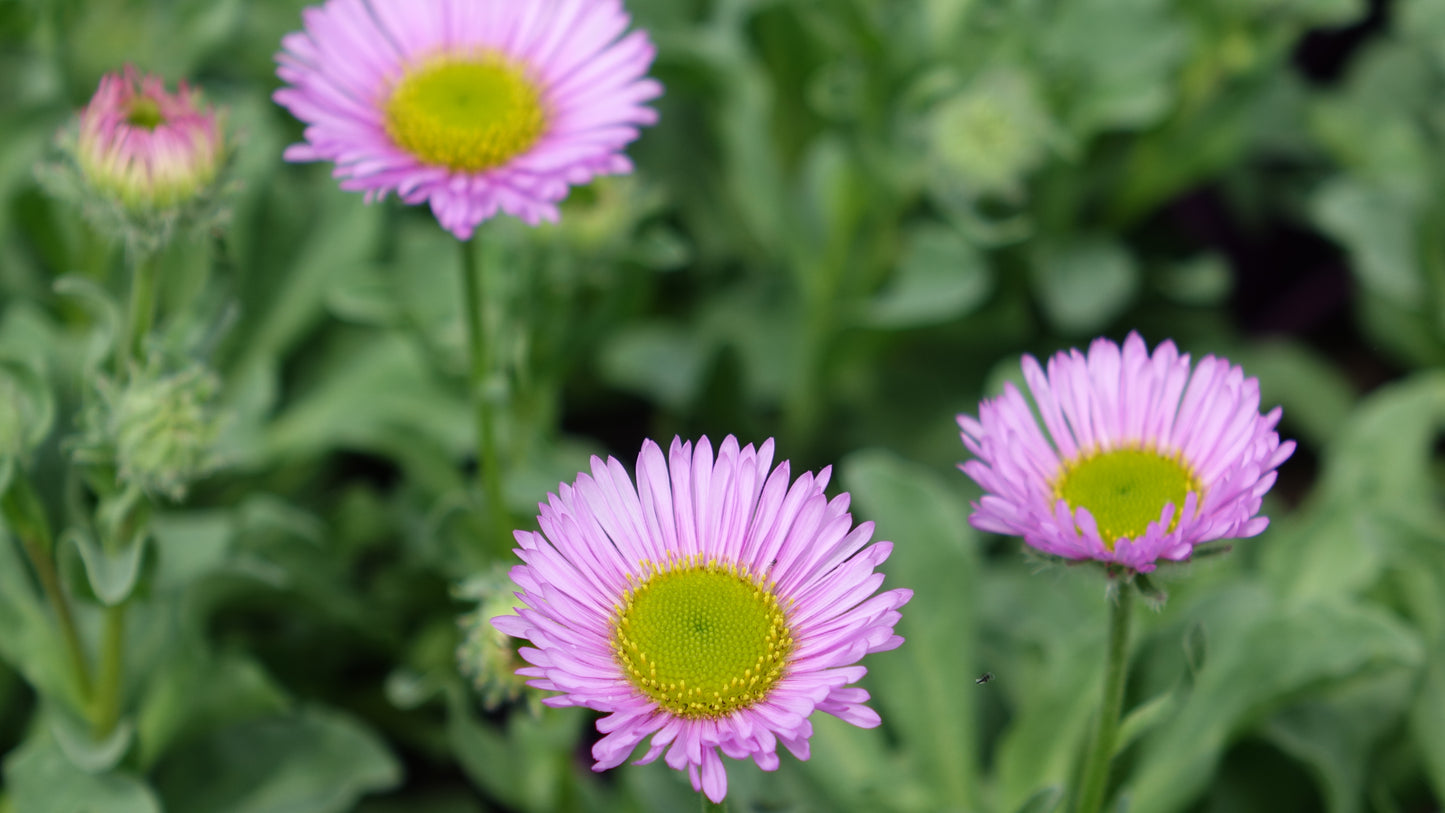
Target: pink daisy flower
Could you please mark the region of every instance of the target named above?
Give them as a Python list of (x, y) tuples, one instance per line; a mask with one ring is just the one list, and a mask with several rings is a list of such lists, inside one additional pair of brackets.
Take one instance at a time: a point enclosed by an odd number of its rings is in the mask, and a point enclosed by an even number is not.
[(516, 532), (522, 564), (511, 570), (523, 607), (491, 620), (500, 631), (531, 642), (520, 653), (533, 666), (520, 670), (538, 688), (562, 693), (544, 701), (553, 706), (584, 706), (609, 714), (597, 723), (604, 736), (592, 749), (598, 772), (620, 765), (643, 739), (652, 738), (640, 764), (664, 754), (669, 767), (687, 770), (693, 786), (718, 803), (726, 795), (726, 775), (720, 754), (736, 759), (751, 757), (764, 771), (779, 767), (778, 742), (800, 759), (808, 759), (812, 712), (824, 711), (863, 728), (880, 724), (866, 690), (852, 686), (867, 672), (858, 659), (902, 644), (893, 629), (912, 591), (900, 588), (874, 595), (885, 576), (875, 571), (893, 549), (887, 541), (870, 545), (872, 522), (853, 527), (846, 493), (830, 500), (824, 495), (829, 469), (791, 481), (787, 461), (771, 471), (773, 441), (743, 448), (729, 435), (715, 456), (706, 437), (695, 446), (675, 438), (668, 457), (650, 440), (639, 453), (636, 488), (618, 460), (593, 458), (591, 475), (583, 473), (572, 487), (564, 484), (540, 508), (541, 533)]
[(1086, 356), (1075, 350), (1053, 356), (1044, 370), (1031, 355), (1021, 361), (1033, 405), (1010, 383), (1001, 397), (982, 401), (978, 418), (958, 416), (963, 443), (977, 458), (959, 466), (985, 490), (970, 519), (980, 530), (1020, 536), (1036, 549), (1070, 559), (1094, 559), (1149, 573), (1159, 560), (1188, 560), (1196, 545), (1218, 539), (1257, 536), (1269, 521), (1258, 515), (1263, 496), (1275, 482), (1277, 469), (1294, 451), (1294, 441), (1281, 442), (1275, 428), (1282, 413), (1278, 407), (1261, 416), (1258, 381), (1223, 359), (1206, 356), (1195, 366), (1167, 340), (1150, 354), (1139, 334), (1130, 332), (1122, 348), (1107, 339), (1095, 339)]
[(133, 211), (157, 211), (188, 201), (205, 191), (216, 179), (224, 161), (225, 145), (216, 114), (201, 102), (199, 96), (182, 81), (175, 94), (168, 93), (160, 76), (140, 75), (129, 65), (122, 73), (103, 76), (98, 89), (82, 113), (75, 148), (76, 163), (90, 185)]
[(365, 192), (368, 201), (396, 192), (407, 204), (429, 203), (440, 224), (461, 239), (469, 238), (478, 224), (502, 210), (532, 224), (558, 218), (557, 204), (571, 188), (601, 175), (630, 173), (632, 165), (620, 151), (657, 117), (644, 103), (660, 95), (662, 86), (645, 76), (656, 51), (643, 31), (624, 32), (630, 20), (618, 0), (332, 0), (303, 10), (304, 30), (285, 36), (277, 74), (286, 84), (273, 98), (306, 124), (305, 141), (285, 150), (287, 161), (333, 161), (342, 189)]

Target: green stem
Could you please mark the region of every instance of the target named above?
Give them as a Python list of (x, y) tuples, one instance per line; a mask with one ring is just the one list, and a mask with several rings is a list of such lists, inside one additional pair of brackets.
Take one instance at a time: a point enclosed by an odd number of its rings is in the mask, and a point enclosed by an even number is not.
[(92, 709), (93, 734), (97, 740), (103, 740), (113, 732), (119, 717), (123, 672), (126, 602), (105, 608), (97, 686)]
[(90, 702), (92, 690), (89, 668), (70, 607), (59, 581), (52, 556), (35, 540), (27, 538), (22, 541), (46, 596), (57, 618), (76, 684), (83, 702)]
[[(105, 608), (99, 663), (91, 708), (93, 732), (98, 741), (112, 734), (119, 719), (124, 659), (126, 601)], [(128, 253), (133, 261), (130, 298), (122, 344), (117, 348), (118, 372), (123, 379), (131, 375), (134, 367), (143, 362), (145, 340), (150, 332), (155, 316), (159, 273), (158, 254), (131, 249)]]
[(727, 809), (726, 800), (717, 803), (711, 802), (705, 794), (699, 793), (698, 795), (701, 802), (701, 807), (702, 813), (727, 813)]
[(484, 314), (484, 272), (476, 258), (476, 249), (470, 241), (460, 241), (462, 260), (464, 295), (463, 309), (466, 319), (470, 360), (469, 373), (469, 393), (473, 406), (477, 452), (478, 474), (484, 493), (495, 536), (494, 543), (504, 549), (511, 546), (510, 521), (503, 499), (501, 485), (501, 469), (497, 449), (493, 404), (486, 391), (492, 364)]
[(834, 310), (837, 306), (837, 268), (826, 260), (799, 278), (804, 311), (798, 358), (798, 364), (785, 405), (785, 428), (795, 449), (808, 449), (817, 430), (818, 418), (823, 411), (821, 402), (826, 396), (824, 388), (824, 367), (834, 334)]
[(143, 361), (145, 340), (152, 326), (156, 308), (159, 268), (156, 254), (142, 254), (137, 250), (132, 267), (131, 291), (126, 320), (124, 343), (117, 350), (118, 370), (122, 376), (128, 375), (129, 363)]
[(55, 565), (53, 537), (41, 502), (27, 478), (20, 471), (12, 472), (12, 479), (4, 494), (0, 496), (0, 512), (14, 535), (21, 541), (59, 625), (76, 685), (83, 703), (89, 703), (92, 689), (89, 668), (67, 597), (62, 589)]
[(1077, 813), (1098, 813), (1103, 803), (1116, 742), (1122, 708), (1127, 670), (1127, 654), (1133, 590), (1131, 583), (1121, 582), (1111, 610), (1102, 704), (1097, 718), (1094, 741), (1085, 761), (1081, 789), (1075, 809)]

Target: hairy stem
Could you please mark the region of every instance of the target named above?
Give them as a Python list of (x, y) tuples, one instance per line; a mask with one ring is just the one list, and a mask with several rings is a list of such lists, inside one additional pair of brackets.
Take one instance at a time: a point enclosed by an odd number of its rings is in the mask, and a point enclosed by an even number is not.
[(510, 547), (510, 519), (503, 500), (501, 484), (502, 473), (497, 449), (494, 408), (486, 390), (492, 364), (484, 314), (485, 279), (483, 270), (476, 257), (476, 247), (469, 241), (460, 241), (464, 297), (463, 308), (466, 320), (469, 355), (469, 395), (472, 401), (477, 449), (478, 476), (481, 482), (494, 534), (493, 544), (504, 549)]
[(1102, 703), (1097, 718), (1094, 740), (1084, 763), (1081, 788), (1075, 809), (1079, 813), (1098, 813), (1103, 803), (1116, 742), (1123, 701), (1128, 662), (1127, 653), (1133, 590), (1132, 583), (1120, 583), (1116, 601), (1111, 606)]

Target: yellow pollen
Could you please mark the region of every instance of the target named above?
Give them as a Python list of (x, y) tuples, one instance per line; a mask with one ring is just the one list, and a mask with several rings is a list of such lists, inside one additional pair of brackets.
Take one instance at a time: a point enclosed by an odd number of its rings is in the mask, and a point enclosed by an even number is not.
[(1188, 494), (1203, 495), (1203, 487), (1192, 469), (1179, 453), (1166, 454), (1151, 448), (1132, 446), (1100, 451), (1087, 452), (1065, 463), (1053, 486), (1053, 499), (1064, 499), (1071, 511), (1086, 508), (1097, 524), (1101, 538), (1111, 551), (1120, 538), (1136, 539), (1145, 534), (1150, 523), (1158, 522), (1166, 504), (1173, 504), (1174, 512), (1167, 531), (1176, 527)]
[(397, 81), (385, 103), (385, 130), (394, 143), (424, 163), (459, 171), (476, 172), (501, 166), (529, 149), (539, 138), (547, 125), (547, 114), (538, 87), (521, 66), (496, 54), (483, 52), (472, 54), (449, 54), (433, 58), (410, 69)]
[(643, 561), (641, 577), (628, 579), (630, 586), (615, 607), (612, 640), (613, 655), (630, 683), (662, 708), (675, 715), (692, 719), (722, 717), (762, 701), (786, 673), (794, 639), (783, 605), (773, 591), (774, 583), (755, 580), (746, 567), (693, 555), (659, 564)]

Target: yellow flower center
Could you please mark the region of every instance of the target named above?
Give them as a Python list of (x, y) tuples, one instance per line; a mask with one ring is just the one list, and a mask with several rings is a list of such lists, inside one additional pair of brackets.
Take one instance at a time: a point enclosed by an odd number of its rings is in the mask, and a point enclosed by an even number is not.
[(1142, 537), (1150, 523), (1158, 521), (1166, 504), (1173, 503), (1174, 515), (1169, 524), (1170, 531), (1177, 525), (1188, 493), (1202, 494), (1202, 486), (1190, 468), (1177, 453), (1166, 455), (1150, 449), (1127, 447), (1085, 454), (1066, 463), (1053, 488), (1055, 499), (1064, 499), (1072, 511), (1081, 507), (1087, 509), (1095, 521), (1106, 546), (1111, 550), (1118, 539)]
[(394, 143), (427, 164), (471, 173), (500, 166), (532, 147), (545, 129), (547, 117), (538, 86), (530, 79), (522, 67), (495, 54), (484, 53), (472, 55), (444, 55), (409, 69), (396, 84), (385, 103), (385, 130)]
[(794, 639), (782, 606), (769, 583), (750, 574), (747, 568), (694, 557), (660, 566), (644, 562), (645, 576), (628, 589), (615, 609), (612, 641), (615, 657), (630, 682), (666, 711), (678, 716), (690, 718), (718, 718), (759, 703), (785, 674)]
[(149, 130), (153, 130), (166, 121), (159, 105), (154, 99), (144, 96), (136, 96), (129, 101), (126, 110), (126, 122), (133, 126)]

